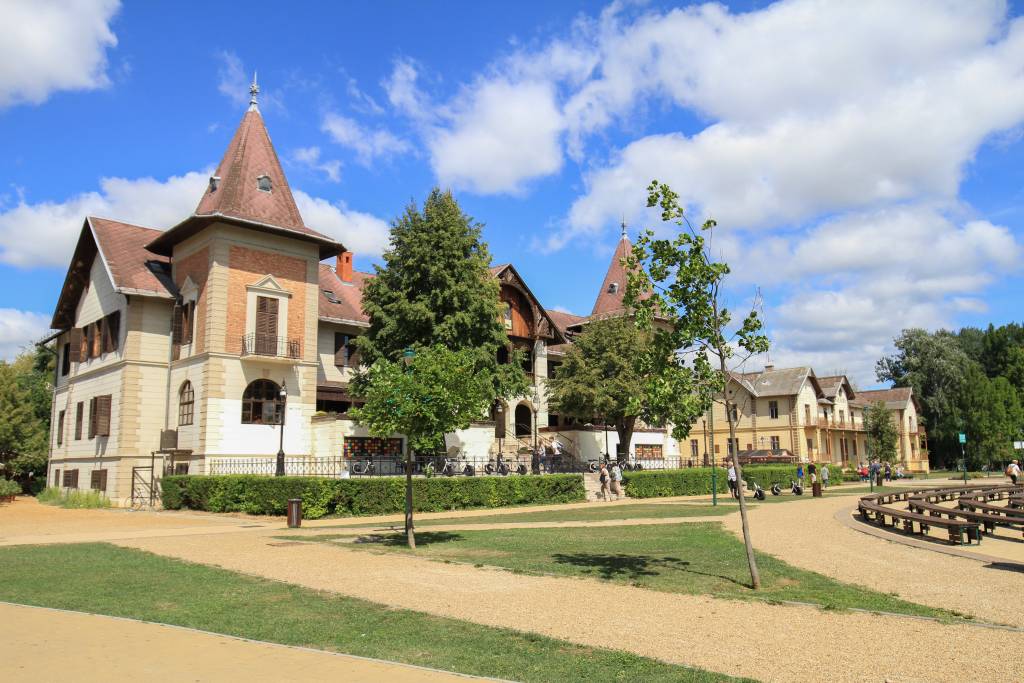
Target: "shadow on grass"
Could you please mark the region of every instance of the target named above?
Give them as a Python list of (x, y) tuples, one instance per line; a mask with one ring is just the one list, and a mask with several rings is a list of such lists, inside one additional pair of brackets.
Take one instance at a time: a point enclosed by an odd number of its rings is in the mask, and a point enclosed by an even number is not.
[[(404, 532), (392, 534), (372, 534), (357, 537), (353, 542), (359, 544), (373, 544), (388, 547), (403, 547), (407, 545), (407, 540)], [(416, 532), (415, 537), (417, 547), (463, 540), (463, 536), (457, 533), (445, 532)]]
[(578, 553), (575, 554), (556, 554), (551, 556), (555, 562), (583, 568), (585, 573), (595, 573), (601, 578), (607, 580), (624, 580), (635, 581), (645, 577), (660, 576), (664, 570), (672, 570), (719, 579), (748, 589), (750, 585), (728, 576), (703, 572), (691, 569), (691, 562), (673, 557), (657, 557), (645, 555)]

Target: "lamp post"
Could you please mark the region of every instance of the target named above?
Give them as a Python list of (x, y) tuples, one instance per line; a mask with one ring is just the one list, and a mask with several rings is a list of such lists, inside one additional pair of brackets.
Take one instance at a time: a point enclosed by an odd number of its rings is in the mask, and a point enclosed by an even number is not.
[[(406, 480), (405, 503), (405, 530), (409, 546), (414, 549), (415, 545), (413, 521), (412, 472), (413, 471), (412, 462), (413, 452), (407, 440), (406, 447), (406, 455), (405, 470)], [(412, 364), (415, 357), (415, 350), (411, 347), (407, 347), (403, 350), (402, 359), (406, 373), (412, 373)]]
[(285, 454), (283, 448), (283, 438), (287, 401), (287, 394), (286, 381), (283, 380), (279, 395), (281, 399), (281, 410), (279, 444), (279, 450), (277, 454), (275, 476), (284, 476), (285, 472)]

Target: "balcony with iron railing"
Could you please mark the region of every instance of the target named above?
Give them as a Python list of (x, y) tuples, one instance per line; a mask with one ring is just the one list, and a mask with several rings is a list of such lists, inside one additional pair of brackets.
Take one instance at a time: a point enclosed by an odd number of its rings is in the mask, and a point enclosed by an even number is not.
[(261, 360), (268, 360), (291, 363), (301, 360), (301, 339), (249, 333), (243, 336), (241, 356), (245, 358), (257, 358)]

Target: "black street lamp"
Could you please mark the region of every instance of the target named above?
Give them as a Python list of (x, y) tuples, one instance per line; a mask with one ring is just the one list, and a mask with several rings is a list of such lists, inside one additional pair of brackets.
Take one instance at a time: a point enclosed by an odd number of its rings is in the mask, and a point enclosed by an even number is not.
[(287, 401), (287, 394), (286, 381), (283, 380), (279, 395), (281, 400), (280, 435), (279, 450), (277, 454), (275, 476), (285, 476), (285, 454), (283, 448), (283, 438)]

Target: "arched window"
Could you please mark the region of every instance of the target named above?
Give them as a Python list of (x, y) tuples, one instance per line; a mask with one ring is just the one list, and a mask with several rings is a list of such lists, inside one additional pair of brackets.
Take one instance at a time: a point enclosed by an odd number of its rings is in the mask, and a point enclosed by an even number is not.
[(179, 411), (178, 426), (192, 425), (194, 413), (194, 391), (190, 381), (186, 380), (181, 386), (179, 393)]
[(242, 424), (279, 424), (282, 414), (283, 402), (280, 393), (280, 386), (271, 380), (261, 379), (251, 382), (247, 387), (243, 395), (242, 410)]

